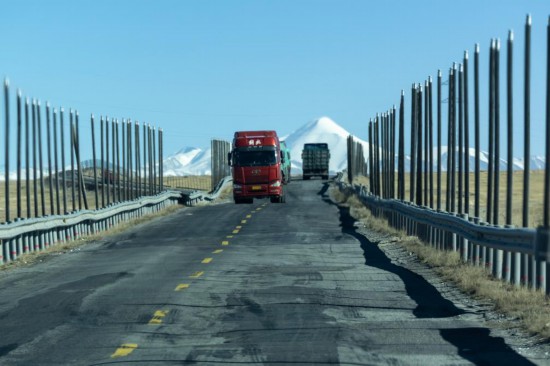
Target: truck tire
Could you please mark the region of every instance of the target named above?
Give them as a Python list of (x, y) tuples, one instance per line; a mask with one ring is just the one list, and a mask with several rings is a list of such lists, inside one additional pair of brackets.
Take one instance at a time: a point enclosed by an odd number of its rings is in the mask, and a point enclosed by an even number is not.
[(324, 175), (322, 179), (324, 180), (328, 180), (329, 176), (328, 178), (328, 175)]

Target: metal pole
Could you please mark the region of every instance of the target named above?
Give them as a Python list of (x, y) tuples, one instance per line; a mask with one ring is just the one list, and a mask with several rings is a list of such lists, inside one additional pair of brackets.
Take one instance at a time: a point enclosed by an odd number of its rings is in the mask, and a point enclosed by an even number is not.
[(433, 84), (431, 75), (428, 80), (428, 87), (427, 91), (428, 101), (428, 109), (426, 112), (429, 117), (428, 129), (429, 127), (429, 144), (428, 148), (429, 154), (429, 189), (430, 193), (429, 206), (434, 209), (434, 183), (433, 166), (434, 162), (433, 149)]
[(106, 185), (106, 204), (110, 206), (110, 181), (111, 175), (109, 155), (109, 120), (107, 116), (105, 118), (105, 156), (106, 166), (103, 172), (103, 177), (104, 188)]
[[(545, 161), (546, 165), (545, 170), (544, 203), (544, 211), (543, 224), (546, 228), (550, 227), (550, 16), (547, 28), (547, 77), (546, 109), (546, 142)], [(547, 285), (547, 294), (549, 290)]]
[(30, 137), (29, 114), (29, 101), (26, 97), (25, 106), (25, 169), (26, 191), (26, 198), (27, 218), (32, 217), (31, 204), (30, 179)]
[(69, 112), (70, 120), (70, 146), (71, 168), (71, 191), (72, 207), (72, 211), (76, 211), (76, 197), (75, 166), (75, 159), (74, 154), (75, 150), (74, 145), (75, 142), (73, 138), (74, 134), (74, 116), (73, 111), (71, 108)]
[(429, 141), (429, 100), (428, 102), (429, 94), (429, 86), (428, 81), (425, 81), (424, 102), (424, 173), (423, 196), (423, 206), (429, 206), (429, 149), (430, 146)]
[(479, 45), (475, 44), (474, 63), (474, 124), (475, 166), (475, 178), (474, 176), (475, 186), (474, 191), (475, 191), (474, 214), (476, 218), (480, 218), (480, 115), (479, 104), (480, 106), (479, 97)]
[(416, 124), (417, 132), (416, 130), (417, 148), (417, 157), (416, 185), (416, 205), (423, 205), (422, 188), (422, 157), (423, 153), (422, 146), (423, 148), (422, 135), (422, 97), (423, 91), (421, 86), (419, 84), (417, 94), (417, 106), (416, 110), (417, 114)]
[(416, 86), (413, 84), (411, 91), (411, 143), (410, 166), (410, 202), (414, 202), (415, 188), (415, 177), (416, 169), (415, 165), (416, 157), (415, 159), (416, 151), (416, 126), (417, 114), (416, 110), (417, 104), (417, 93)]
[(486, 220), (488, 223), (492, 223), (493, 203), (492, 201), (493, 193), (494, 164), (493, 166), (494, 158), (494, 83), (494, 40), (491, 40), (489, 64), (489, 133), (488, 140), (489, 138), (488, 167), (488, 183), (487, 187)]
[(61, 142), (61, 163), (63, 172), (62, 177), (63, 175), (63, 184), (62, 188), (63, 194), (63, 211), (65, 215), (68, 211), (67, 210), (67, 203), (66, 180), (66, 171), (65, 162), (64, 127), (64, 110), (61, 106), (60, 111), (60, 130), (61, 134), (60, 138)]
[(100, 163), (101, 191), (101, 208), (105, 207), (105, 183), (104, 150), (104, 121), (103, 116), (100, 116)]
[(442, 96), (441, 88), (442, 80), (442, 74), (441, 70), (438, 70), (437, 87), (437, 143), (438, 147), (437, 152), (438, 152), (437, 159), (437, 211), (441, 210), (441, 195), (442, 191), (441, 187), (442, 175), (442, 164), (441, 160), (442, 154), (442, 116), (441, 110)]
[(464, 128), (463, 113), (463, 80), (464, 76), (463, 71), (463, 66), (459, 64), (458, 85), (458, 211), (459, 215), (463, 213), (463, 176), (464, 172), (463, 170), (464, 152), (463, 148), (464, 144), (464, 139), (463, 132)]
[(401, 92), (400, 104), (399, 121), (399, 141), (398, 164), (398, 197), (401, 201), (405, 199), (405, 176), (404, 157), (405, 153), (404, 140), (404, 125), (405, 121), (404, 102), (404, 89)]
[(46, 118), (47, 140), (47, 148), (48, 168), (49, 180), (48, 184), (50, 200), (50, 214), (55, 214), (54, 201), (53, 187), (52, 176), (52, 170), (51, 147), (51, 135), (50, 112), (50, 107), (49, 103), (46, 103)]
[[(391, 133), (390, 135), (391, 139), (390, 143), (391, 147), (390, 170), (391, 180), (391, 198), (394, 199), (395, 197), (395, 141), (395, 137), (396, 133), (395, 129), (396, 125), (396, 108), (394, 104), (391, 115)], [(361, 153), (361, 161), (364, 162), (363, 156)], [(362, 149), (362, 145), (361, 146)]]
[(445, 210), (450, 213), (451, 211), (451, 174), (452, 165), (451, 167), (452, 155), (452, 101), (452, 81), (453, 69), (451, 68), (449, 72), (448, 109), (448, 140), (447, 147), (448, 145), (447, 154), (447, 165), (446, 188), (446, 206)]
[(41, 108), (40, 101), (38, 101), (37, 106), (37, 112), (38, 134), (39, 166), (40, 172), (39, 170), (40, 176), (40, 188), (41, 200), (42, 216), (46, 216), (45, 191), (43, 171), (43, 166), (42, 151), (43, 153), (42, 145), (41, 112)]
[(512, 203), (513, 175), (513, 32), (510, 30), (508, 39), (507, 56), (507, 154), (508, 165), (507, 180), (506, 216), (506, 225), (512, 225)]
[(99, 208), (98, 186), (97, 171), (96, 151), (95, 144), (95, 138), (94, 117), (92, 113), (91, 118), (91, 124), (92, 146), (92, 151), (93, 165), (94, 183), (95, 209)]
[(38, 175), (37, 166), (38, 168), (37, 160), (38, 162), (37, 153), (37, 133), (36, 110), (36, 102), (33, 98), (32, 105), (32, 137), (33, 141), (32, 145), (33, 157), (33, 194), (34, 208), (34, 217), (39, 217), (38, 202), (38, 181), (37, 177)]
[(163, 129), (160, 129), (159, 134), (159, 144), (160, 148), (159, 153), (159, 157), (160, 175), (161, 191), (164, 191), (164, 179), (163, 160)]
[(132, 124), (130, 120), (129, 119), (127, 123), (128, 147), (128, 157), (129, 179), (129, 183), (130, 199), (134, 199), (135, 198), (135, 194), (133, 182), (133, 159), (132, 138)]
[(495, 176), (494, 181), (494, 206), (493, 223), (498, 226), (499, 222), (499, 206), (500, 172), (500, 79), (500, 40), (495, 40), (494, 61), (495, 66), (494, 71), (494, 110), (495, 108), (494, 117), (494, 146), (495, 158), (494, 172)]
[(9, 222), (11, 218), (10, 217), (10, 205), (9, 174), (9, 131), (9, 93), (9, 81), (5, 78), (4, 85), (5, 109), (5, 163), (4, 161), (5, 167), (5, 222)]
[(531, 16), (528, 14), (525, 27), (525, 41), (524, 84), (524, 159), (523, 200), (523, 207), (522, 224), (525, 228), (529, 226), (529, 212), (530, 164), (530, 131), (531, 133), (530, 124), (530, 67), (531, 33)]
[(115, 131), (116, 135), (116, 175), (117, 189), (118, 201), (122, 201), (121, 175), (120, 162), (120, 125), (118, 119), (116, 119), (116, 127)]
[(122, 159), (122, 183), (123, 199), (124, 201), (128, 200), (128, 193), (126, 185), (127, 178), (126, 165), (126, 144), (125, 125), (126, 123), (124, 119), (122, 119), (121, 124), (121, 133), (122, 147), (121, 151)]
[(369, 187), (370, 193), (374, 193), (374, 174), (373, 170), (374, 166), (373, 165), (374, 151), (373, 147), (372, 130), (372, 117), (369, 122)]
[(57, 124), (57, 112), (55, 108), (53, 110), (53, 127), (54, 149), (54, 159), (55, 181), (56, 203), (56, 211), (57, 215), (61, 215), (60, 206), (59, 180), (59, 174), (58, 151), (58, 147)]
[(139, 125), (138, 121), (136, 121), (134, 127), (135, 152), (135, 156), (136, 182), (136, 193), (137, 197), (141, 197), (141, 188), (140, 165), (140, 152), (139, 129)]
[(21, 142), (22, 116), (21, 95), (21, 91), (18, 91), (17, 96), (17, 149), (17, 181), (16, 185), (17, 205), (17, 218), (22, 218), (21, 195), (21, 163), (22, 165), (21, 158), (22, 151)]
[(464, 148), (465, 154), (464, 158), (465, 186), (464, 194), (465, 196), (464, 213), (469, 214), (470, 188), (470, 166), (469, 162), (470, 158), (469, 145), (469, 101), (468, 94), (469, 96), (468, 83), (468, 53), (466, 50), (464, 54), (463, 65), (463, 102), (464, 134)]
[(456, 204), (455, 199), (456, 195), (455, 191), (456, 179), (456, 129), (457, 125), (456, 120), (456, 104), (457, 100), (456, 96), (457, 76), (457, 69), (456, 64), (453, 64), (453, 69), (452, 76), (450, 84), (451, 92), (450, 104), (451, 110), (451, 165), (450, 176), (451, 174), (450, 183), (450, 196), (451, 200), (450, 204), (451, 212), (456, 212)]
[(148, 177), (147, 170), (148, 165), (147, 162), (147, 148), (148, 143), (147, 138), (147, 127), (145, 122), (143, 125), (143, 187), (144, 195), (149, 195), (148, 190), (148, 186), (147, 181)]

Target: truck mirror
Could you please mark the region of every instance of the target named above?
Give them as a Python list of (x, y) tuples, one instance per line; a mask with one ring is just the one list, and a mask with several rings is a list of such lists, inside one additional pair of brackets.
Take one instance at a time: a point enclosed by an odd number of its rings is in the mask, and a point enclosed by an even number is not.
[(227, 163), (230, 167), (231, 165), (231, 153), (230, 151), (227, 155)]

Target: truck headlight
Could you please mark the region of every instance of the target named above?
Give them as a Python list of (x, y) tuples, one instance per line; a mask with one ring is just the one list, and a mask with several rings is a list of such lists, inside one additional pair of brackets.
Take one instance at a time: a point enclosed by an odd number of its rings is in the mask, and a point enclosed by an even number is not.
[(242, 189), (242, 185), (233, 183), (233, 189)]
[(281, 186), (281, 182), (278, 180), (270, 184), (270, 187), (279, 187)]

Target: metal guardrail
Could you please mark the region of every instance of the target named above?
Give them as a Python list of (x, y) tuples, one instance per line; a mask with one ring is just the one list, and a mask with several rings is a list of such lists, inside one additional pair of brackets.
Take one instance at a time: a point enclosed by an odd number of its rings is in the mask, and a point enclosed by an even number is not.
[(53, 245), (104, 231), (120, 223), (151, 213), (159, 211), (178, 202), (182, 195), (180, 191), (166, 191), (154, 196), (142, 197), (133, 200), (115, 204), (96, 210), (82, 210), (64, 215), (55, 215), (29, 219), (18, 219), (12, 222), (0, 224), (0, 265), (17, 259), (21, 254), (43, 250)]
[[(543, 290), (550, 295), (550, 264), (549, 241), (550, 236), (548, 230), (542, 227), (537, 229), (508, 227), (488, 224), (465, 214), (454, 214), (443, 211), (439, 211), (423, 206), (419, 206), (413, 203), (394, 199), (384, 199), (369, 192), (366, 187), (359, 185), (350, 185), (337, 178), (336, 183), (339, 189), (347, 194), (355, 194), (368, 209), (377, 217), (384, 217), (392, 227), (404, 231), (409, 235), (414, 235), (435, 248), (445, 250), (451, 250), (459, 252), (463, 261), (476, 265), (486, 267), (495, 278), (502, 279), (508, 282), (520, 283), (521, 277), (526, 276), (534, 270)], [(535, 257), (542, 262), (542, 266), (533, 266), (530, 261), (521, 261), (522, 254)]]
[(232, 183), (232, 176), (226, 176), (218, 182), (218, 183), (210, 193), (207, 193), (203, 191), (195, 190), (185, 190), (181, 192), (182, 200), (184, 204), (191, 206), (201, 201), (211, 201), (217, 199), (222, 191), (228, 184)]

